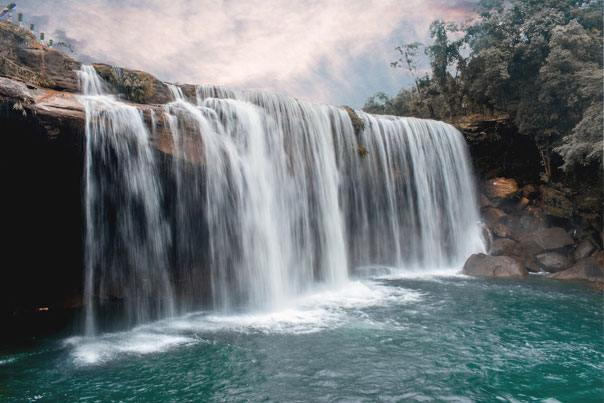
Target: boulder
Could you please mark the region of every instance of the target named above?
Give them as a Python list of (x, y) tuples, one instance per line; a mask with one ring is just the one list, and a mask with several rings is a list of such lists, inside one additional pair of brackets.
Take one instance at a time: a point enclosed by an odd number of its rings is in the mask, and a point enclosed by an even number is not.
[(542, 272), (542, 271), (534, 256), (529, 254), (522, 255), (511, 253), (509, 256), (521, 263), (529, 272), (536, 273)]
[(486, 186), (486, 193), (489, 198), (511, 198), (515, 196), (518, 192), (518, 185), (514, 179), (502, 178), (495, 178), (487, 181)]
[(526, 198), (530, 200), (535, 200), (539, 195), (539, 189), (535, 186), (530, 184), (525, 186), (521, 189), (521, 191), (522, 195)]
[(517, 210), (521, 211), (523, 210), (529, 205), (530, 201), (528, 198), (524, 197), (522, 197), (516, 204), (516, 206), (515, 206)]
[(511, 255), (517, 247), (518, 243), (512, 239), (502, 238), (497, 238), (493, 243), (491, 249), (491, 255), (496, 256), (507, 255)]
[(494, 223), (501, 222), (505, 221), (505, 220), (507, 216), (505, 212), (499, 209), (495, 208), (488, 208), (486, 211), (485, 216), (485, 220), (489, 223)]
[(523, 230), (527, 232), (533, 232), (537, 231), (546, 227), (547, 222), (547, 218), (545, 213), (540, 209), (536, 207), (529, 205), (523, 210), (519, 220), (519, 227)]
[(530, 272), (539, 272), (541, 271), (540, 267), (535, 258), (535, 255), (543, 251), (535, 242), (530, 242), (517, 242), (509, 253), (506, 254), (524, 265), (525, 268)]
[(578, 262), (567, 270), (561, 271), (551, 275), (548, 277), (563, 280), (583, 280), (595, 282), (604, 282), (604, 275), (603, 258), (602, 254), (598, 254), (598, 255), (585, 258)]
[(512, 258), (507, 256), (491, 256), (480, 253), (471, 255), (464, 265), (463, 273), (468, 275), (481, 277), (500, 278), (519, 278), (526, 277), (528, 274), (527, 270), (518, 262)]
[(491, 206), (492, 204), (490, 200), (482, 193), (480, 195), (480, 207), (482, 208), (486, 208)]
[(537, 262), (535, 258), (531, 256), (531, 257), (526, 256), (522, 262), (522, 263), (528, 272), (534, 273), (538, 273), (542, 272), (542, 271)]
[(596, 244), (591, 238), (587, 237), (580, 242), (576, 247), (573, 256), (574, 260), (578, 262), (579, 261), (591, 255), (597, 248)]
[(512, 228), (504, 224), (500, 223), (496, 223), (490, 226), (490, 228), (491, 232), (496, 236), (500, 238), (514, 238)]
[[(109, 83), (113, 90), (121, 94), (129, 101), (137, 103), (166, 103), (171, 101), (171, 97), (167, 85), (148, 73), (131, 69), (112, 66), (96, 62), (93, 66), (100, 77)], [(189, 86), (184, 86), (189, 94), (190, 90)]]
[(567, 232), (563, 228), (557, 227), (553, 227), (537, 231), (522, 237), (519, 241), (522, 244), (533, 244), (543, 251), (559, 249), (574, 244), (573, 240)]
[(481, 229), (481, 235), (487, 249), (487, 250), (491, 249), (491, 248), (493, 244), (493, 239), (494, 239), (493, 235), (488, 227), (482, 224)]
[(559, 253), (553, 252), (547, 252), (536, 255), (535, 257), (540, 267), (544, 270), (551, 273), (559, 272), (567, 269), (572, 266), (571, 260), (567, 257)]

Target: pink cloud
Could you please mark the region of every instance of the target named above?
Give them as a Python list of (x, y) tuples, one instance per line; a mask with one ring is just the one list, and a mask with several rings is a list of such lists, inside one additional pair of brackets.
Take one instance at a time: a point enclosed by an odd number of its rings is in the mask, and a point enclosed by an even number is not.
[[(392, 37), (396, 33), (402, 33), (397, 42), (425, 40), (429, 23), (436, 18), (457, 19), (468, 14), (468, 2), (451, 5), (447, 1), (397, 0), (265, 1), (227, 0), (208, 2), (178, 0), (167, 2), (163, 0), (121, 2), (105, 1), (60, 2), (68, 5), (58, 13), (55, 5), (38, 5), (35, 10), (50, 16), (47, 30), (61, 29), (69, 36), (82, 41), (81, 53), (124, 66), (148, 71), (167, 81), (214, 84), (246, 88), (250, 87), (274, 90), (318, 102), (342, 103), (337, 94), (364, 79), (365, 71), (354, 62), (360, 58), (367, 58), (386, 67), (394, 57)], [(389, 73), (385, 73), (384, 82), (393, 81)]]

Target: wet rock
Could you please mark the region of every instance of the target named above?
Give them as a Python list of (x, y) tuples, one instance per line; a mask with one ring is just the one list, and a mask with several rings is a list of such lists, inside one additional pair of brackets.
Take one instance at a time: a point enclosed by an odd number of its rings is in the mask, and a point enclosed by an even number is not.
[(523, 210), (529, 205), (530, 201), (528, 198), (524, 197), (522, 197), (516, 204), (515, 208), (520, 211)]
[(177, 86), (182, 90), (182, 91), (185, 98), (186, 99), (190, 102), (196, 104), (197, 100), (197, 94), (196, 87), (195, 85), (187, 84), (182, 84)]
[(485, 214), (485, 220), (489, 223), (491, 223), (504, 222), (506, 218), (507, 214), (502, 210), (495, 208), (488, 208)]
[(482, 238), (485, 243), (485, 247), (489, 250), (492, 248), (494, 238), (493, 235), (488, 227), (483, 225), (482, 227), (481, 225), (481, 233)]
[(360, 136), (365, 129), (365, 123), (350, 106), (346, 106), (341, 107), (347, 112), (350, 118), (357, 137)]
[(535, 200), (539, 195), (539, 189), (535, 186), (530, 184), (525, 186), (521, 189), (521, 194), (526, 198), (530, 200)]
[(542, 251), (559, 249), (573, 244), (573, 241), (569, 234), (562, 228), (557, 227), (540, 230), (522, 237), (519, 241), (522, 244), (534, 244)]
[(531, 272), (539, 272), (541, 271), (540, 267), (535, 258), (535, 255), (543, 251), (539, 245), (532, 241), (528, 242), (517, 242), (512, 251), (507, 254), (509, 256), (513, 258), (519, 262), (523, 264), (526, 269)]
[(535, 257), (540, 267), (544, 270), (551, 273), (559, 272), (570, 268), (572, 264), (571, 260), (567, 257), (561, 254), (553, 252), (547, 252), (545, 253), (537, 254)]
[(554, 274), (548, 277), (563, 280), (583, 280), (595, 282), (604, 282), (604, 268), (603, 264), (604, 257), (601, 253), (597, 255), (585, 258), (578, 262), (567, 270), (561, 271)]
[(500, 238), (514, 238), (513, 233), (514, 232), (511, 227), (501, 223), (496, 223), (490, 226), (490, 228), (491, 232), (496, 236)]
[(496, 256), (507, 255), (511, 255), (517, 247), (518, 243), (512, 239), (502, 238), (497, 238), (493, 243), (491, 249), (491, 255)]
[(523, 211), (520, 217), (519, 224), (520, 228), (528, 233), (537, 231), (542, 229), (546, 227), (547, 220), (546, 215), (542, 210), (536, 207), (532, 206), (527, 206)]
[(524, 261), (522, 261), (522, 263), (528, 272), (535, 273), (541, 273), (542, 271), (535, 259), (534, 257), (525, 257)]
[(491, 206), (492, 204), (490, 200), (482, 193), (480, 195), (480, 207), (482, 208), (486, 208)]
[(584, 239), (577, 245), (573, 254), (573, 258), (577, 262), (591, 255), (597, 248), (596, 243), (589, 237)]
[(468, 275), (481, 277), (504, 278), (517, 278), (526, 277), (528, 273), (521, 263), (508, 256), (488, 256), (490, 255), (480, 254), (474, 254), (464, 263), (463, 273)]
[(512, 198), (517, 194), (519, 189), (515, 180), (506, 178), (497, 178), (486, 181), (486, 193), (489, 198)]
[(511, 251), (506, 254), (522, 263), (530, 272), (539, 272), (543, 270), (550, 272), (563, 270), (569, 267), (572, 263), (568, 256), (568, 249), (574, 242), (570, 235), (562, 228), (558, 227), (532, 230), (534, 227), (538, 227), (545, 224), (539, 220), (529, 217), (524, 220), (520, 220), (520, 228), (513, 230), (513, 239), (518, 242)]

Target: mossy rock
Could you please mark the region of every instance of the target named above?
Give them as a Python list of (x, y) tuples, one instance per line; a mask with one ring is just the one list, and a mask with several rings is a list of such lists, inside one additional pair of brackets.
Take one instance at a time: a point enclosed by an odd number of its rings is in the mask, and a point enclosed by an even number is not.
[(541, 185), (540, 188), (544, 210), (550, 215), (561, 218), (571, 218), (576, 212), (576, 207), (567, 193), (562, 190), (557, 189), (553, 187)]
[(363, 159), (367, 157), (369, 153), (369, 151), (364, 147), (360, 145), (357, 145), (357, 150), (359, 154)]
[(108, 82), (120, 93), (124, 94), (127, 100), (138, 103), (146, 103), (150, 100), (154, 93), (154, 85), (155, 77), (148, 73), (122, 68), (118, 68), (103, 64), (92, 64), (99, 75)]
[(350, 118), (355, 131), (355, 133), (358, 137), (365, 129), (365, 123), (356, 113), (353, 109), (348, 106), (343, 106), (343, 108), (348, 114)]
[(355, 133), (358, 143), (357, 147), (357, 151), (362, 159), (364, 159), (368, 156), (369, 152), (367, 148), (362, 145), (362, 138), (361, 136), (365, 129), (365, 123), (356, 113), (353, 109), (348, 106), (343, 106), (343, 108), (348, 114), (351, 120)]

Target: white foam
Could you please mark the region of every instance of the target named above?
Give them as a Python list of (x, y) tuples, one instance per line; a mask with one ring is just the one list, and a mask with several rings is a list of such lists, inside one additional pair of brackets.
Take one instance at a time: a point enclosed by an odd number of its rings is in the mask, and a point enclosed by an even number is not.
[[(439, 278), (462, 277), (466, 277), (462, 272), (462, 268), (458, 266), (446, 267), (423, 267), (419, 268), (409, 267), (402, 268), (398, 267), (390, 267), (380, 266), (376, 268), (376, 274), (369, 278), (384, 280), (416, 279), (426, 279), (439, 281)], [(365, 268), (365, 271), (370, 271), (370, 269)]]
[(361, 311), (367, 307), (386, 306), (414, 303), (422, 299), (420, 292), (399, 287), (392, 287), (368, 280), (366, 281), (349, 281), (337, 289), (316, 289), (311, 293), (297, 297), (279, 308), (268, 311), (225, 314), (202, 312), (192, 313), (181, 317), (159, 321), (138, 327), (126, 332), (104, 334), (96, 337), (73, 337), (65, 341), (66, 345), (73, 350), (74, 361), (78, 364), (82, 365), (106, 362), (130, 354), (145, 354), (163, 352), (175, 347), (199, 342), (212, 333), (223, 332), (277, 334), (301, 334), (318, 332), (353, 323), (358, 327), (367, 328), (395, 326), (391, 323), (378, 323), (371, 321)]
[(0, 360), (0, 366), (5, 365), (11, 364), (17, 360), (15, 357), (9, 357), (11, 358), (1, 359)]
[(136, 328), (131, 331), (127, 332), (105, 334), (95, 337), (73, 337), (66, 340), (66, 344), (73, 349), (74, 361), (78, 364), (91, 364), (105, 362), (116, 358), (121, 355), (134, 354), (146, 354), (166, 351), (173, 346), (194, 343), (196, 340), (180, 335), (173, 335), (148, 332), (141, 328)]
[(253, 312), (234, 315), (193, 315), (175, 322), (181, 330), (202, 331), (232, 331), (248, 333), (256, 332), (269, 333), (288, 333), (292, 334), (311, 333), (341, 326), (357, 316), (360, 310), (370, 307), (399, 304), (418, 301), (421, 297), (421, 293), (398, 287), (389, 287), (373, 282), (350, 281), (340, 288), (334, 289), (319, 289), (312, 293), (295, 298), (281, 308), (263, 312)]

